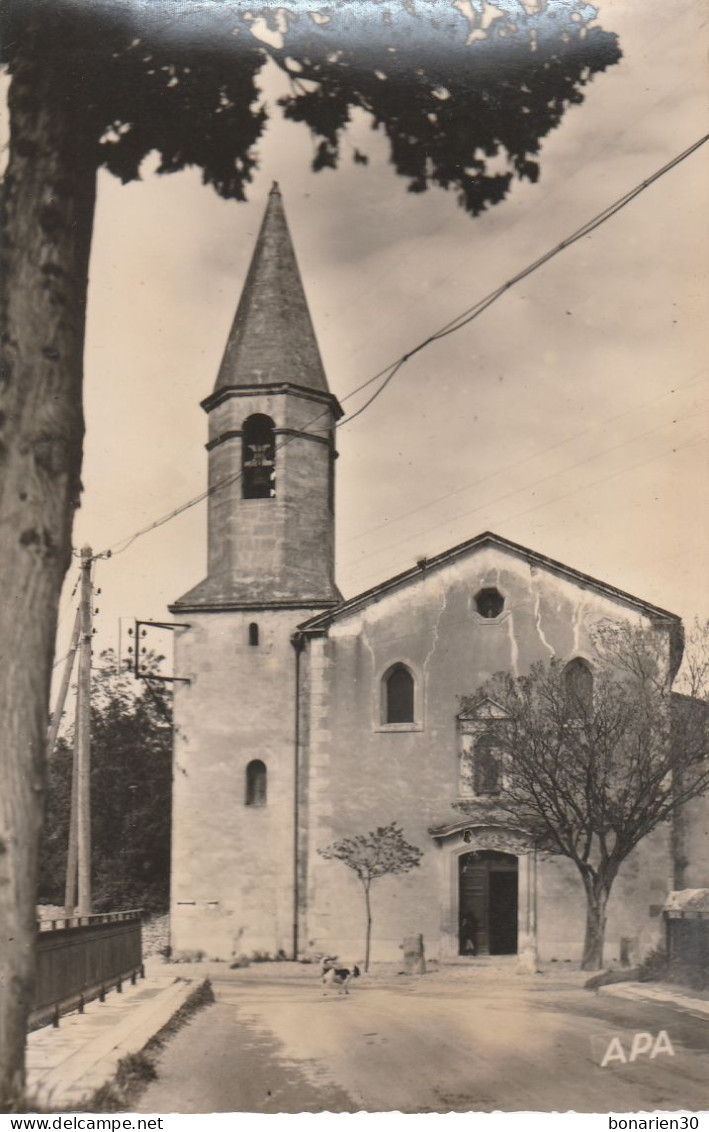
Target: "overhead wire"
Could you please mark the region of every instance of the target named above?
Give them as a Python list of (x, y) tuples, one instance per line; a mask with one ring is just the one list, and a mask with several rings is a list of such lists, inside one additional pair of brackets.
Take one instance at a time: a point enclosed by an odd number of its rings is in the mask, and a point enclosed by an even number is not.
[(57, 623), (57, 633), (64, 620), (74, 597), (77, 591), (80, 580), (80, 572), (76, 578), (75, 583), (60, 612)]
[[(560, 495), (505, 517), (505, 523), (521, 518), (560, 501), (580, 492), (610, 481), (618, 476), (626, 474), (666, 456), (675, 454), (702, 443), (709, 441), (709, 433), (695, 438), (685, 444), (676, 446), (606, 475), (586, 484), (580, 485)], [(366, 574), (355, 584), (359, 586), (369, 578), (380, 576), (378, 571)]]
[[(645, 179), (537, 259), (424, 339), (411, 349), (341, 398), (342, 403), (383, 377), (383, 381), (374, 393), (363, 405), (334, 427), (341, 427), (357, 418), (379, 397), (408, 361), (428, 346), (463, 328), (475, 319), (514, 286), (540, 268), (567, 248), (595, 230), (624, 208), (649, 187), (694, 153), (709, 140), (709, 134), (705, 134)], [(159, 518), (113, 544), (94, 557), (108, 557), (125, 552), (137, 539), (177, 517), (220, 490), (242, 479), (242, 472), (238, 471), (224, 478)], [(306, 430), (326, 415), (329, 410), (323, 410), (304, 426)], [(286, 437), (275, 449), (277, 453), (294, 438)]]
[[(414, 534), (360, 556), (352, 565), (356, 565), (369, 559), (423, 537), (429, 533), (495, 505), (523, 492), (528, 491), (598, 459), (666, 428), (670, 425), (689, 418), (694, 419), (699, 415), (694, 407), (692, 411), (676, 418), (673, 422), (664, 422), (652, 428), (584, 458), (535, 480), (513, 489), (498, 497), (468, 511), (462, 512)], [(703, 402), (698, 408), (704, 408), (709, 402)], [(451, 491), (450, 495), (457, 494)]]
[(709, 134), (705, 134), (648, 177), (582, 225), (567, 237), (446, 324), (442, 328), (428, 336), (394, 363), (395, 369), (363, 406), (340, 423), (338, 428), (350, 423), (375, 401), (391, 381), (403, 364), (433, 342), (439, 341), (475, 320), (505, 293), (532, 274), (569, 247), (590, 234), (624, 208), (649, 187), (690, 156), (709, 141)]
[(640, 411), (651, 404), (674, 394), (679, 391), (693, 388), (706, 382), (709, 378), (704, 376), (698, 381), (694, 379), (699, 375), (706, 373), (706, 370), (700, 370), (687, 382), (675, 386), (671, 389), (630, 407), (585, 429), (510, 463), (504, 465), (482, 477), (440, 495), (405, 512), (395, 515), (340, 542), (339, 546), (344, 546), (401, 521), (428, 508), (498, 477), (503, 474), (517, 469), (589, 434), (604, 428), (622, 418)]
[[(566, 185), (582, 173), (592, 162), (596, 162), (600, 154), (606, 151), (611, 143), (616, 143), (650, 114), (655, 114), (660, 106), (670, 98), (674, 98), (691, 80), (687, 77), (673, 87), (669, 91), (630, 121), (620, 130), (608, 136), (604, 143), (592, 149), (590, 155), (549, 191), (532, 201), (522, 217), (516, 217), (511, 220), (510, 227), (526, 221), (531, 213), (553, 200)], [(397, 270), (411, 258), (412, 249), (440, 234), (451, 225), (451, 218), (447, 217), (433, 229), (417, 239), (407, 242), (407, 251), (391, 265), (383, 270), (349, 301), (347, 308), (351, 311), (365, 295), (371, 294), (372, 286), (377, 284)], [(647, 46), (648, 54), (660, 38), (666, 41), (664, 28), (654, 36)], [(423, 296), (418, 296), (407, 310), (421, 301)], [(362, 350), (361, 346), (355, 349), (355, 354)]]

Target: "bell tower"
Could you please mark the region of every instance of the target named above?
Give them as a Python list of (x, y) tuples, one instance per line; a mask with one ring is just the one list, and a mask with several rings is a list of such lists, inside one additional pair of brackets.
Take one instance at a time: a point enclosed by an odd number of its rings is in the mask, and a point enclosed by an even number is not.
[(334, 581), (334, 424), (343, 413), (336, 399), (329, 391), (277, 183), (273, 185), (246, 280), (212, 394), (201, 403), (209, 418), (208, 578), (176, 603), (222, 608), (253, 604), (305, 603), (310, 609), (340, 600)]
[(301, 621), (341, 602), (334, 580), (334, 428), (343, 411), (328, 387), (278, 188), (274, 183), (214, 388), (202, 405), (208, 416), (208, 565), (206, 578), (169, 607), (176, 616), (175, 642), (174, 747), (171, 902), (171, 945), (175, 954), (227, 959), (240, 953), (294, 954), (297, 934), (295, 833), (299, 820), (297, 686), (300, 656), (292, 638)]

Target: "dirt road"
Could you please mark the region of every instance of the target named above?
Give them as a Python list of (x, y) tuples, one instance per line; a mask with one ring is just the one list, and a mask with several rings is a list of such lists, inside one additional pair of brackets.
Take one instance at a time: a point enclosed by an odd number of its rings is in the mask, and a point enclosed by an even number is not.
[[(671, 1007), (602, 997), (549, 980), (521, 979), (508, 970), (497, 977), (470, 972), (433, 975), (418, 979), (360, 980), (350, 995), (323, 994), (315, 973), (269, 967), (213, 983), (217, 1001), (177, 1034), (161, 1056), (158, 1079), (142, 1094), (140, 1112), (249, 1111), (253, 1112), (350, 1111), (549, 1110), (612, 1111), (703, 1109), (708, 1095), (706, 1057), (709, 1046), (709, 1021)], [(615, 1035), (628, 1058), (635, 1032), (658, 1033), (666, 1030), (672, 1053), (662, 1048), (652, 1060), (646, 1051), (631, 1062), (616, 1057), (603, 1069), (599, 1063)]]

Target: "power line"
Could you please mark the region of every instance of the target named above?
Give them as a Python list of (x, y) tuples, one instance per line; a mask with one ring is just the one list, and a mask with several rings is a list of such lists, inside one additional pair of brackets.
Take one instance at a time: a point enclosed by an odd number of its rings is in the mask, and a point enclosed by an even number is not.
[[(594, 231), (624, 208), (655, 182), (694, 153), (709, 140), (709, 134), (706, 134), (668, 162), (654, 173), (581, 226), (570, 236), (545, 253), (438, 330), (427, 337), (393, 364), (393, 370), (379, 388), (359, 410), (342, 421), (338, 427), (348, 424), (373, 403), (384, 390), (405, 362), (429, 345), (463, 328), (478, 317), (510, 289), (535, 272), (563, 251)], [(391, 367), (386, 367), (379, 376), (387, 372)]]
[[(504, 473), (514, 470), (555, 450), (581, 438), (633, 413), (637, 412), (658, 400), (664, 399), (680, 390), (690, 389), (705, 382), (707, 377), (699, 381), (691, 380), (610, 417), (606, 418), (597, 424), (511, 463), (503, 465), (496, 470), (480, 478), (417, 506), (356, 534), (340, 543), (340, 546), (347, 545), (379, 530), (388, 527), (441, 502), (451, 497), (462, 493), (498, 477)], [(707, 371), (696, 371), (701, 374)]]
[(53, 670), (63, 663), (69, 656), (72, 651), (71, 649), (66, 653), (59, 659), (55, 661), (52, 667)]
[[(690, 78), (686, 78), (629, 122), (619, 131), (609, 136), (603, 144), (595, 147), (589, 157), (580, 164), (550, 191), (536, 198), (522, 216), (511, 219), (511, 228), (527, 220), (529, 215), (558, 196), (560, 190), (587, 168), (592, 162), (596, 162), (600, 154), (606, 151), (611, 143), (616, 143), (650, 114), (655, 114), (660, 106), (674, 96), (690, 82)], [(437, 236), (451, 224), (451, 219), (447, 218), (425, 235), (409, 243), (407, 251), (392, 265), (383, 270), (349, 301), (348, 306), (350, 310), (358, 305), (364, 295), (371, 294), (372, 288), (399, 268), (411, 258), (411, 249), (419, 246), (425, 241)], [(426, 295), (420, 295), (399, 314), (406, 313), (419, 303)], [(665, 39), (664, 28), (648, 44), (648, 52), (660, 38)], [(484, 241), (483, 246), (491, 239), (494, 234), (488, 234)], [(360, 352), (363, 346), (354, 349), (354, 354)], [(450, 277), (448, 273), (441, 281), (446, 281)], [(392, 325), (392, 318), (384, 326)]]
[[(355, 565), (402, 545), (423, 537), (429, 533), (460, 519), (482, 511), (522, 492), (530, 490), (586, 464), (664, 429), (671, 423), (697, 417), (698, 411), (694, 410), (670, 423), (666, 421), (642, 433), (629, 438), (591, 455), (529, 483), (520, 488), (515, 488), (482, 505), (426, 528), (426, 530), (396, 541), (384, 547), (360, 556)], [(705, 407), (706, 401), (699, 407)]]
[[(103, 551), (97, 554), (95, 558), (108, 558), (124, 552), (140, 537), (161, 526), (208, 498), (216, 492), (241, 480), (244, 472), (239, 471), (222, 479), (163, 516), (141, 528), (131, 535), (119, 540)], [(339, 399), (341, 404), (348, 400), (377, 380), (392, 367), (388, 367), (366, 380)], [(328, 414), (324, 409), (304, 425), (301, 431), (306, 431)], [(278, 453), (292, 441), (293, 437), (285, 437), (281, 443), (274, 446), (274, 452)], [(74, 551), (75, 556), (80, 552)]]
[(77, 575), (75, 583), (59, 615), (57, 626), (57, 633), (64, 620), (74, 597), (77, 591), (81, 574)]
[[(656, 454), (633, 464), (590, 482), (576, 487), (567, 492), (523, 510), (505, 518), (504, 522), (509, 522), (527, 515), (568, 498), (573, 495), (609, 481), (617, 477), (628, 473), (668, 455), (677, 453), (705, 442), (709, 439), (709, 435), (700, 435), (687, 443)], [(380, 576), (378, 571), (364, 575), (357, 584), (359, 586), (369, 578)], [(497, 501), (493, 501), (490, 507)], [(454, 518), (451, 522), (455, 522)]]
[[(708, 133), (673, 158), (643, 181), (603, 210), (554, 247), (426, 338), (406, 353), (352, 390), (340, 400), (344, 402), (382, 377), (383, 381), (373, 395), (358, 409), (334, 427), (341, 427), (360, 416), (379, 396), (399, 372), (405, 363), (429, 345), (461, 329), (478, 317), (509, 290), (573, 244), (595, 230), (621, 210), (651, 185), (694, 153), (709, 140)], [(125, 552), (137, 539), (172, 520), (218, 491), (240, 480), (244, 474), (240, 471), (228, 476), (166, 514), (112, 545), (95, 557), (107, 557)], [(326, 415), (326, 411), (322, 411), (304, 426), (304, 431)], [(281, 444), (275, 447), (276, 453), (294, 438), (286, 437)]]

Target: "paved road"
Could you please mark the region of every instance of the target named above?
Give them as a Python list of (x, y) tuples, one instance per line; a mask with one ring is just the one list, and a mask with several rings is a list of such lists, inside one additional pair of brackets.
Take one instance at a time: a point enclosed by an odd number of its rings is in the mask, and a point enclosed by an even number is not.
[[(282, 974), (272, 967), (234, 973), (244, 977), (213, 982), (217, 1000), (174, 1037), (160, 1058), (158, 1080), (149, 1086), (138, 1104), (140, 1112), (246, 1111), (250, 1112), (349, 1111), (549, 1110), (606, 1111), (704, 1109), (708, 1099), (709, 1020), (669, 1006), (607, 998), (567, 986), (504, 974), (443, 973), (419, 979), (360, 980), (350, 995), (323, 994), (315, 974), (295, 969)], [(634, 1032), (657, 1033), (665, 1029), (675, 1052), (600, 1067), (599, 1062), (615, 1034), (628, 1056)]]

